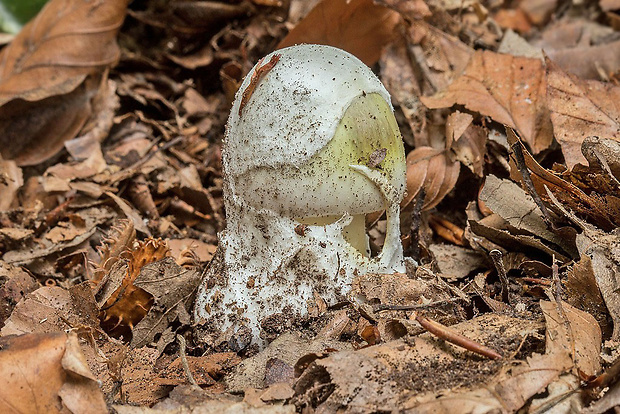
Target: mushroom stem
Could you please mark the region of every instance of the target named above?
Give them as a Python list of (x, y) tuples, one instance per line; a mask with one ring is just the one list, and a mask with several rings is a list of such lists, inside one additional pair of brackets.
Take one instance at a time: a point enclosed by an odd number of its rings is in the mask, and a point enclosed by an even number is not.
[(388, 179), (379, 170), (371, 169), (367, 166), (361, 165), (349, 165), (349, 167), (357, 171), (368, 178), (380, 191), (388, 206), (386, 211), (387, 223), (386, 235), (384, 245), (381, 252), (378, 257), (379, 266), (387, 268), (393, 268), (402, 258), (399, 249), (395, 247), (400, 245), (400, 230), (399, 225), (400, 221), (399, 217), (400, 213), (399, 206), (399, 195), (397, 190), (390, 183)]

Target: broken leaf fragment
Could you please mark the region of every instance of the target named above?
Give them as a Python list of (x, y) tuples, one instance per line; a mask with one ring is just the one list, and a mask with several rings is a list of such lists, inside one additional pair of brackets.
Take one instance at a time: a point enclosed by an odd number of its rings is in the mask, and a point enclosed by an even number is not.
[(5, 412), (29, 412), (62, 413), (69, 412), (74, 414), (89, 413), (108, 413), (104, 398), (95, 378), (91, 372), (81, 352), (76, 333), (68, 334), (58, 332), (46, 334), (29, 334), (18, 336), (8, 336), (0, 339), (2, 347), (0, 351), (0, 411)]

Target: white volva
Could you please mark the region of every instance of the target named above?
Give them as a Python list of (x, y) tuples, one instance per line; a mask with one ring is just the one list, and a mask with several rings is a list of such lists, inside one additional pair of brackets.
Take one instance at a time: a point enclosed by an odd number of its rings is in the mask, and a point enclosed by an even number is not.
[[(366, 273), (387, 273), (405, 271), (399, 229), (399, 205), (405, 190), (405, 154), (388, 92), (369, 68), (351, 54), (333, 47), (317, 45), (300, 45), (277, 51), (265, 57), (260, 65), (266, 65), (275, 53), (280, 57), (273, 67), (261, 76), (253, 92), (240, 111), (243, 95), (259, 65), (255, 66), (245, 79), (238, 92), (229, 117), (223, 152), (224, 196), (227, 223), (226, 229), (219, 234), (219, 247), (224, 266), (212, 266), (207, 271), (196, 301), (195, 318), (222, 332), (230, 332), (244, 325), (252, 330), (254, 343), (259, 343), (261, 322), (268, 316), (283, 313), (288, 317), (308, 315), (308, 305), (315, 302), (317, 294), (330, 305), (345, 298), (354, 277)], [(387, 213), (387, 232), (383, 249), (377, 257), (371, 258), (365, 228), (365, 214), (384, 209)]]

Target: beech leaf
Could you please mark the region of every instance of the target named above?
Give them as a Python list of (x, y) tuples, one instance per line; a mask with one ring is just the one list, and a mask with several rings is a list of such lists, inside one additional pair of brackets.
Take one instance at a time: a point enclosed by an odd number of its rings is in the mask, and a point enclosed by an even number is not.
[(581, 163), (585, 164), (586, 160), (582, 153), (581, 146), (585, 138), (592, 136), (597, 136), (620, 141), (620, 108), (618, 104), (620, 100), (620, 88), (611, 83), (605, 83), (592, 80), (583, 80), (565, 72), (547, 58), (547, 77), (548, 81), (547, 98), (555, 135), (561, 146), (568, 167), (572, 168), (575, 164)]
[(521, 137), (531, 146), (535, 154), (548, 148), (552, 141), (552, 131), (545, 100), (545, 75), (542, 62), (536, 59), (500, 54), (488, 51), (478, 51), (472, 57), (464, 72), (446, 89), (430, 97), (421, 97), (422, 102), (431, 109), (450, 107), (457, 104), (490, 117), (496, 122), (507, 125), (519, 131)]
[(331, 45), (347, 51), (356, 56), (370, 67), (380, 59), (382, 48), (393, 40), (397, 31), (395, 30), (401, 19), (398, 13), (384, 6), (374, 4), (372, 0), (323, 0), (303, 19), (297, 25), (280, 43), (277, 48), (282, 48), (302, 43)]

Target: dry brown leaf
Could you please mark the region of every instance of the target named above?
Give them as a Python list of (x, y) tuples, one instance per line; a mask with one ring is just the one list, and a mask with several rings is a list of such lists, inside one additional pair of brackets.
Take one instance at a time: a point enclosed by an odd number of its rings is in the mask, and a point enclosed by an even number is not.
[(552, 49), (545, 51), (550, 59), (565, 71), (573, 74), (582, 79), (606, 80), (614, 74), (620, 71), (620, 41), (617, 41), (593, 46), (588, 45), (556, 50)]
[(28, 273), (21, 269), (10, 265), (0, 260), (0, 328), (4, 326), (5, 322), (12, 312), (15, 306), (23, 297), (37, 289), (39, 285)]
[(463, 134), (452, 145), (450, 149), (454, 155), (454, 159), (460, 162), (478, 176), (482, 178), (485, 161), (486, 147), (488, 132), (486, 129), (475, 125), (470, 125)]
[(129, 249), (122, 252), (122, 262), (118, 261), (110, 269), (98, 286), (96, 296), (100, 304), (99, 318), (103, 329), (111, 335), (115, 337), (123, 336), (126, 340), (131, 337), (133, 328), (145, 317), (153, 304), (153, 296), (135, 284), (144, 266), (148, 264), (161, 260), (169, 254), (169, 249), (165, 242), (149, 238), (136, 244)]
[(592, 315), (597, 321), (606, 338), (612, 334), (612, 326), (608, 317), (606, 305), (597, 284), (595, 274), (592, 265), (592, 261), (587, 255), (583, 255), (580, 260), (569, 269), (565, 283), (567, 296), (567, 300), (571, 305)]
[(618, 0), (599, 0), (599, 5), (603, 11), (609, 11), (616, 10), (620, 9), (620, 1)]
[(23, 184), (23, 176), (21, 168), (18, 167), (14, 161), (4, 161), (0, 155), (0, 211), (4, 211), (9, 210), (15, 199), (19, 189)]
[(408, 34), (412, 53), (425, 80), (422, 90), (423, 94), (431, 94), (444, 89), (464, 70), (474, 51), (456, 37), (442, 31), (422, 20), (412, 21)]
[(452, 190), (458, 178), (460, 170), (460, 162), (451, 160), (447, 152), (428, 147), (419, 147), (412, 151), (407, 156), (407, 194), (402, 203), (403, 208), (411, 203), (420, 191), (423, 190), (425, 195), (422, 210), (428, 210), (434, 207)]
[(98, 329), (98, 322), (96, 316), (96, 307), (90, 287), (86, 282), (68, 290), (55, 286), (44, 286), (25, 296), (25, 298), (16, 305), (11, 315), (6, 321), (5, 325), (0, 332), (3, 336), (10, 335), (18, 335), (26, 333), (47, 333), (86, 327), (94, 329)]
[(485, 259), (480, 253), (468, 248), (447, 244), (431, 244), (429, 248), (436, 260), (439, 271), (438, 275), (444, 278), (452, 280), (465, 278), (475, 270), (485, 268)]
[(485, 238), (489, 241), (503, 247), (508, 251), (521, 252), (538, 257), (543, 253), (550, 259), (554, 257), (562, 263), (570, 262), (570, 258), (558, 248), (552, 248), (535, 236), (516, 234), (514, 228), (506, 221), (497, 214), (493, 214), (478, 221), (470, 220), (469, 224), (472, 232), (478, 236)]
[(613, 333), (612, 338), (616, 340), (620, 339), (620, 295), (617, 289), (618, 284), (620, 280), (620, 236), (614, 232), (610, 234), (599, 230), (591, 226), (586, 225), (583, 232), (577, 236), (577, 246), (582, 257), (589, 257), (596, 282), (607, 307), (609, 313), (613, 321)]
[(570, 74), (566, 73), (547, 58), (547, 99), (555, 135), (561, 145), (567, 166), (570, 168), (579, 163), (586, 163), (581, 151), (581, 145), (585, 138), (592, 136), (620, 141), (620, 109), (617, 104), (620, 100), (620, 87), (607, 83), (590, 80), (582, 80)]
[[(36, 164), (52, 156), (61, 148), (64, 141), (75, 137), (90, 114), (90, 101), (97, 91), (104, 70), (116, 62), (120, 55), (116, 40), (116, 33), (123, 21), (129, 0), (105, 2), (86, 2), (67, 0), (53, 0), (48, 3), (35, 19), (25, 26), (10, 45), (3, 50), (0, 59), (0, 129), (3, 133), (1, 150), (5, 158), (13, 158), (21, 165)], [(19, 135), (11, 134), (11, 129), (19, 129)]]
[(536, 153), (548, 148), (553, 138), (545, 97), (545, 74), (542, 62), (537, 59), (504, 55), (487, 51), (478, 51), (473, 56), (463, 74), (444, 90), (433, 96), (420, 98), (426, 106), (433, 109), (450, 107), (456, 104), (463, 105), (469, 109), (490, 117), (495, 121), (518, 130), (520, 134)]
[(532, 198), (518, 184), (506, 179), (502, 180), (492, 175), (487, 176), (483, 188), (479, 195), (480, 200), (491, 210), (503, 218), (515, 228), (532, 235), (537, 236), (570, 252), (575, 250), (570, 246), (572, 243), (548, 229), (542, 214)]
[(11, 336), (0, 338), (0, 411), (8, 413), (67, 413), (108, 413), (104, 397), (87, 365), (83, 355), (80, 350), (76, 333), (68, 334), (55, 332), (48, 334), (31, 334), (15, 337)]
[(185, 326), (190, 325), (190, 315), (195, 294), (201, 279), (201, 272), (196, 268), (186, 269), (176, 264), (173, 258), (167, 258), (157, 262), (149, 264), (140, 269), (140, 274), (133, 284), (138, 288), (143, 290), (154, 298), (153, 305), (147, 314), (134, 328), (131, 346), (136, 347), (143, 346), (155, 340), (156, 337), (161, 336), (158, 341), (158, 348), (163, 351), (164, 347), (173, 340), (174, 336), (165, 337), (164, 331), (169, 330), (178, 325)]
[(243, 391), (249, 388), (263, 388), (266, 377), (267, 369), (267, 363), (270, 359), (277, 358), (290, 366), (294, 366), (297, 361), (305, 355), (313, 353), (322, 353), (325, 349), (330, 348), (351, 349), (351, 345), (329, 338), (318, 338), (314, 340), (303, 339), (297, 332), (286, 332), (278, 337), (265, 348), (255, 356), (245, 359), (238, 365), (235, 371), (226, 377), (226, 382), (228, 387), (228, 391), (233, 393)]
[(92, 207), (79, 211), (79, 216), (84, 222), (83, 230), (79, 235), (68, 241), (57, 243), (53, 243), (45, 237), (38, 238), (36, 244), (27, 243), (18, 249), (14, 249), (7, 252), (3, 255), (3, 260), (14, 265), (22, 265), (30, 263), (39, 258), (43, 258), (55, 253), (65, 251), (80, 245), (84, 241), (89, 239), (97, 230), (97, 225), (104, 223), (114, 215), (108, 207)]
[[(521, 145), (525, 164), (530, 173), (530, 177), (536, 191), (542, 200), (548, 201), (547, 188), (565, 206), (580, 216), (584, 216), (601, 228), (610, 230), (616, 227), (614, 223), (615, 217), (607, 211), (606, 206), (601, 200), (596, 198), (594, 193), (589, 195), (573, 184), (565, 180), (559, 175), (542, 167), (521, 144), (517, 144), (518, 138), (515, 136), (514, 131), (508, 130), (508, 140), (511, 145)], [(521, 173), (516, 165), (513, 152), (510, 157), (511, 179), (520, 182), (524, 185), (523, 179)]]
[(33, 21), (26, 25), (10, 45), (2, 51), (0, 69), (0, 105), (17, 98), (29, 101), (36, 101), (70, 92), (88, 75), (99, 72), (103, 68), (114, 63), (119, 57), (120, 53), (115, 40), (117, 31), (123, 21), (128, 0), (122, 0), (111, 2), (78, 2), (70, 0), (54, 0), (49, 2)]
[(416, 0), (412, 1), (408, 0), (376, 0), (375, 3), (385, 5), (397, 11), (408, 21), (419, 20), (432, 15), (432, 13), (424, 0)]
[(493, 18), (499, 26), (505, 29), (511, 29), (517, 32), (522, 33), (527, 33), (531, 30), (532, 26), (526, 15), (523, 10), (519, 9), (504, 9), (502, 8), (496, 12)]
[[(479, 412), (501, 412), (502, 401), (490, 392), (482, 398), (469, 398), (466, 394), (459, 400), (459, 393), (463, 393), (463, 388), (477, 392), (487, 389), (496, 373), (501, 372), (503, 362), (472, 357), (468, 351), (446, 343), (427, 333), (355, 351), (340, 351), (322, 359), (317, 359), (302, 373), (295, 385), (296, 394), (301, 401), (307, 401), (308, 406), (324, 412), (340, 412), (344, 413), (385, 411), (408, 412), (429, 412), (469, 413), (487, 404), (496, 410)], [(524, 337), (536, 332), (541, 324), (496, 314), (486, 314), (450, 327), (459, 333), (479, 343), (501, 348), (508, 353), (515, 349)], [(537, 379), (538, 389), (546, 384), (540, 372), (532, 371), (530, 376)], [(320, 399), (309, 398), (317, 388), (324, 390)], [(445, 409), (440, 411), (437, 401), (444, 399)], [(451, 391), (455, 380), (461, 385), (459, 390)], [(434, 404), (434, 409), (424, 409), (424, 403)], [(537, 389), (532, 387), (526, 398), (536, 393)], [(510, 412), (516, 411), (521, 406), (511, 406)]]
[(547, 328), (546, 354), (564, 353), (572, 357), (576, 368), (587, 376), (593, 376), (599, 373), (601, 367), (599, 354), (601, 349), (602, 339), (601, 330), (592, 315), (577, 309), (564, 302), (559, 305), (557, 302), (541, 301), (540, 305), (546, 320)]
[(541, 25), (545, 23), (550, 17), (552, 13), (557, 7), (557, 0), (524, 0), (519, 3), (519, 8), (524, 11), (530, 21), (535, 25)]
[(0, 109), (0, 151), (4, 157), (12, 159), (19, 165), (35, 165), (49, 158), (58, 152), (62, 148), (64, 140), (75, 138), (92, 112), (90, 101), (94, 94), (94, 88), (88, 80), (67, 94), (52, 96), (36, 102), (30, 102), (19, 99), (5, 103)]
[(454, 155), (453, 159), (459, 161), (479, 177), (483, 177), (484, 156), (486, 153), (486, 143), (488, 133), (482, 128), (471, 124), (473, 117), (468, 114), (455, 111), (449, 115), (446, 121), (446, 146)]
[(419, 135), (426, 135), (426, 109), (421, 103), (419, 99), (421, 93), (419, 84), (413, 69), (406, 42), (401, 36), (396, 41), (386, 46), (383, 51), (380, 62), (381, 72), (381, 79), (389, 92), (395, 104), (400, 107), (412, 131), (414, 140), (410, 140), (410, 134), (404, 133), (403, 137), (409, 145), (415, 146), (415, 142), (428, 141)]
[(395, 38), (397, 25), (401, 22), (401, 16), (396, 12), (384, 6), (374, 4), (373, 0), (323, 0), (303, 19), (289, 33), (279, 44), (277, 49), (303, 43), (331, 45), (343, 49), (356, 56), (370, 67), (380, 59), (382, 49)]

